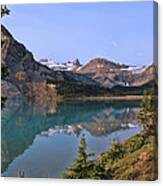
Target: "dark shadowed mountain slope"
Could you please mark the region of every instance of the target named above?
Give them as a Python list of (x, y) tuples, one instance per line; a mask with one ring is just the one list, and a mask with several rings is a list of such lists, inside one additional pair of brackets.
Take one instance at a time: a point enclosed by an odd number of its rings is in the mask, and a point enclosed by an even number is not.
[[(63, 89), (65, 90), (64, 86), (69, 89), (73, 83), (73, 89), (77, 88), (81, 92), (84, 94), (86, 91), (91, 92), (96, 89), (96, 93), (100, 92), (99, 85), (97, 82), (86, 76), (82, 74), (75, 73), (67, 71), (55, 71), (37, 62), (34, 58), (31, 52), (26, 49), (24, 45), (15, 40), (6, 28), (2, 24), (1, 29), (1, 51), (2, 55), (1, 59), (2, 67), (7, 66), (9, 70), (9, 75), (6, 80), (14, 85), (17, 89), (19, 93), (30, 98), (36, 97), (40, 97), (38, 94), (41, 94), (41, 97), (49, 97), (49, 92), (54, 93), (54, 88), (56, 88), (58, 94), (64, 94)], [(66, 91), (67, 95), (71, 90)], [(85, 87), (87, 87), (86, 89), (85, 91)], [(53, 84), (51, 82), (52, 80)]]

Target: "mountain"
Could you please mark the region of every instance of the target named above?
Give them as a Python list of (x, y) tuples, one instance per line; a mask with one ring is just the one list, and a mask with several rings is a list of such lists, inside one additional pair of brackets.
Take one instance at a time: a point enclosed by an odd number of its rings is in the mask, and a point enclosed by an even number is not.
[(154, 65), (149, 66), (140, 68), (133, 66), (127, 66), (129, 65), (115, 63), (103, 58), (98, 58), (92, 59), (89, 63), (84, 66), (81, 66), (79, 60), (70, 61), (62, 65), (67, 67), (68, 70), (65, 70), (49, 68), (48, 65), (42, 64), (38, 62), (34, 59), (33, 55), (24, 45), (20, 43), (16, 40), (2, 24), (1, 29), (1, 59), (2, 69), (7, 68), (9, 72), (8, 76), (3, 79), (2, 84), (2, 96), (15, 95), (27, 97), (28, 99), (38, 101), (46, 101), (56, 100), (56, 96), (60, 96), (64, 98), (70, 97), (72, 98), (76, 97), (89, 96), (102, 96), (125, 95), (142, 95), (144, 90), (153, 88), (154, 82), (157, 82), (156, 69)]
[(97, 82), (102, 86), (111, 88), (116, 86), (133, 87), (139, 87), (157, 79), (156, 74), (156, 68), (154, 65), (146, 66), (138, 67), (140, 66), (131, 66), (123, 64), (115, 63), (103, 58), (96, 58), (94, 59), (93, 59), (79, 70), (78, 73), (84, 74), (91, 78)]
[(50, 68), (51, 69), (53, 69), (55, 71), (77, 71), (81, 66), (81, 65), (78, 59), (72, 60), (74, 61), (69, 61), (64, 63), (60, 63), (53, 61), (55, 60), (44, 59), (40, 59), (39, 63), (40, 63)]
[[(55, 87), (50, 85), (46, 84), (44, 76), (41, 74), (42, 72), (46, 73), (50, 73), (50, 70), (42, 65), (36, 62), (31, 52), (26, 49), (24, 45), (15, 40), (13, 37), (3, 25), (1, 27), (1, 53), (2, 55), (1, 60), (2, 68), (6, 66), (8, 69), (9, 73), (6, 79), (8, 86), (8, 90), (10, 90), (10, 84), (16, 88), (18, 93), (31, 99), (35, 99), (36, 98), (42, 100), (45, 94), (49, 96), (45, 98), (50, 98), (53, 93), (54, 95), (55, 91)], [(6, 84), (5, 80), (4, 83)]]
[[(5, 27), (1, 24), (1, 55), (2, 53), (1, 59), (2, 69), (7, 66), (9, 73), (6, 79), (3, 81), (2, 92), (10, 95), (13, 89), (19, 94), (33, 100), (37, 99), (38, 100), (48, 101), (54, 97), (55, 100), (56, 95), (67, 96), (71, 96), (73, 95), (80, 96), (81, 94), (86, 95), (90, 95), (103, 94), (104, 90), (106, 92), (105, 88), (98, 88), (100, 87), (99, 83), (88, 77), (83, 74), (75, 73), (71, 71), (58, 71), (60, 70), (55, 71), (51, 69), (46, 66), (41, 64), (34, 59), (33, 55), (24, 45), (20, 43), (16, 40), (14, 38)], [(78, 60), (72, 63), (74, 64), (78, 64)], [(2, 96), (7, 96), (6, 94)], [(11, 88), (11, 84), (13, 88)]]

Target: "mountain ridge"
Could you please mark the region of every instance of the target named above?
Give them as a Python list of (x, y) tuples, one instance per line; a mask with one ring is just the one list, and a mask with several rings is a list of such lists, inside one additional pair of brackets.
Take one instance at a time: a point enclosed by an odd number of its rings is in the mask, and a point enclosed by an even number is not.
[[(54, 71), (46, 66), (39, 63), (35, 60), (32, 53), (26, 49), (24, 45), (15, 40), (8, 30), (1, 24), (1, 41), (2, 45), (1, 50), (2, 55), (1, 60), (2, 67), (7, 66), (9, 70), (9, 75), (5, 80), (13, 84), (22, 95), (31, 99), (37, 97), (40, 92), (41, 98), (43, 94), (44, 95), (48, 95), (44, 97), (49, 97), (49, 92), (63, 92), (62, 89), (63, 89), (62, 84), (70, 85), (67, 87), (70, 88), (71, 84), (78, 86), (85, 85), (81, 89), (86, 87), (88, 91), (95, 90), (99, 84), (90, 78), (84, 75), (76, 73), (69, 71)], [(44, 90), (49, 88), (51, 91)], [(56, 88), (59, 89), (60, 90), (56, 90)], [(100, 88), (98, 91), (100, 92)], [(54, 88), (53, 83), (55, 86)]]
[[(130, 84), (126, 84), (128, 78), (131, 81), (132, 85), (131, 87), (137, 87), (129, 93), (136, 95), (137, 92), (143, 94), (144, 88), (141, 92), (139, 89), (146, 84), (151, 83), (155, 78), (155, 74), (153, 70), (153, 67), (149, 67), (149, 70), (141, 76), (137, 74), (133, 75), (127, 69), (125, 72), (121, 69), (126, 69), (130, 66), (123, 64), (117, 64), (106, 59), (101, 58), (97, 58), (93, 59), (87, 64), (83, 67), (76, 71), (64, 71), (54, 70), (42, 64), (35, 60), (32, 53), (22, 44), (17, 41), (3, 25), (1, 25), (1, 61), (2, 67), (7, 65), (9, 70), (9, 74), (5, 81), (8, 81), (16, 87), (18, 92), (22, 95), (31, 99), (38, 97), (39, 100), (43, 99), (51, 97), (55, 95), (54, 97), (58, 96), (69, 97), (92, 96), (108, 96), (113, 94), (119, 85), (118, 90), (123, 90), (125, 86), (125, 93), (127, 94), (127, 89), (131, 89)], [(134, 78), (141, 79), (143, 76), (144, 84), (134, 84)], [(121, 95), (124, 92), (117, 92)], [(77, 61), (73, 63), (79, 64), (79, 62)], [(145, 78), (148, 76), (150, 78)], [(5, 86), (1, 88), (4, 89)], [(129, 76), (134, 75), (131, 77)]]
[(132, 67), (132, 70), (130, 65), (121, 64), (112, 62), (104, 58), (94, 58), (87, 64), (78, 71), (79, 73), (87, 75), (101, 84), (102, 86), (111, 88), (118, 85), (123, 86), (132, 86), (130, 87), (137, 86), (141, 86), (151, 81), (152, 80), (156, 79), (156, 68), (153, 64), (148, 66), (144, 66), (141, 68), (136, 68)]

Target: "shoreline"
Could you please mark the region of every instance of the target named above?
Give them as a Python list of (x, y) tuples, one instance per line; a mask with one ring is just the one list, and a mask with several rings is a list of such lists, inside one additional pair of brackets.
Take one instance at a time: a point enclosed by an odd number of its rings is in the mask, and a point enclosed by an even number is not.
[(56, 100), (61, 101), (70, 101), (74, 100), (75, 102), (75, 100), (84, 101), (106, 101), (104, 100), (109, 101), (141, 101), (143, 97), (143, 95), (128, 95), (126, 96), (92, 96), (88, 97), (90, 96), (76, 97), (67, 97), (65, 98), (60, 96), (56, 97), (59, 98)]

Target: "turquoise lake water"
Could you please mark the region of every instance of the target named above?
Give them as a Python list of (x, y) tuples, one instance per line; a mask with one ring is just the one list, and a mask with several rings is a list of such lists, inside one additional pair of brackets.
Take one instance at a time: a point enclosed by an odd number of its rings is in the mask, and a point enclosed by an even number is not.
[(22, 171), (25, 177), (39, 177), (60, 178), (64, 172), (67, 166), (69, 166), (77, 155), (77, 150), (81, 136), (84, 132), (88, 148), (88, 152), (94, 152), (97, 156), (102, 152), (108, 149), (111, 144), (117, 141), (122, 141), (138, 133), (141, 129), (136, 118), (140, 108), (140, 102), (130, 102), (132, 101), (124, 102), (120, 101), (116, 102), (100, 101), (71, 101), (56, 103), (52, 103), (49, 105), (36, 105), (18, 101), (8, 101), (7, 105), (2, 111), (2, 115), (1, 119), (2, 125), (2, 133), (1, 138), (2, 150), (1, 148), (2, 160), (1, 166), (2, 172), (2, 176), (14, 177), (19, 176)]

